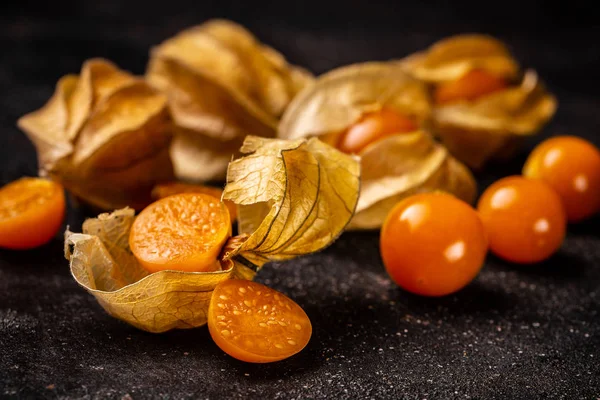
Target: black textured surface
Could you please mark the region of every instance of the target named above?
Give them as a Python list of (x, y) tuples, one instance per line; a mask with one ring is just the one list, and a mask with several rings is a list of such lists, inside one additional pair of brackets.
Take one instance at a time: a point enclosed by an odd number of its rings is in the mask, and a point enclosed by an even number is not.
[[(314, 324), (313, 338), (305, 350), (291, 359), (271, 365), (248, 365), (229, 358), (212, 343), (206, 328), (155, 335), (141, 332), (106, 315), (92, 298), (70, 278), (59, 238), (42, 248), (27, 252), (0, 251), (0, 397), (17, 398), (368, 398), (525, 398), (597, 399), (600, 395), (600, 242), (597, 218), (571, 228), (562, 250), (549, 261), (529, 268), (512, 266), (491, 257), (479, 277), (460, 293), (436, 300), (411, 296), (392, 285), (384, 272), (378, 253), (377, 233), (347, 233), (325, 252), (283, 264), (266, 266), (257, 279), (289, 295), (305, 309)], [(36, 172), (34, 149), (14, 125), (17, 117), (42, 105), (50, 97), (56, 80), (63, 74), (77, 72), (85, 58), (101, 55), (138, 74), (143, 71), (149, 47), (182, 29), (214, 16), (234, 18), (248, 26), (264, 41), (282, 50), (290, 59), (319, 73), (346, 63), (403, 56), (449, 34), (470, 31), (488, 32), (507, 40), (525, 66), (535, 66), (561, 101), (558, 114), (542, 135), (531, 141), (513, 163), (493, 166), (480, 176), (481, 188), (500, 176), (517, 173), (529, 149), (545, 135), (566, 133), (582, 135), (600, 146), (599, 28), (592, 12), (576, 1), (559, 9), (540, 2), (466, 3), (412, 4), (396, 2), (369, 4), (306, 2), (173, 2), (63, 1), (41, 6), (31, 2), (4, 3), (0, 12), (0, 184)], [(71, 210), (67, 222), (79, 230), (83, 216)]]

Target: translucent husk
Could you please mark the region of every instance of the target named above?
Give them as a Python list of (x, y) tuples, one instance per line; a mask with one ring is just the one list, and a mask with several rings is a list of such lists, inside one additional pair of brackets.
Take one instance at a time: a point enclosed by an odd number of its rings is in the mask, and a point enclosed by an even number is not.
[(538, 133), (555, 113), (557, 106), (557, 99), (546, 90), (533, 70), (522, 71), (505, 44), (487, 35), (459, 35), (439, 41), (426, 50), (407, 57), (397, 63), (410, 74), (433, 88), (435, 84), (457, 80), (473, 69), (482, 69), (504, 78), (510, 84), (507, 88), (481, 97), (472, 101), (463, 101), (435, 106), (432, 121), (433, 130), (454, 156), (474, 168), (481, 168), (489, 159), (510, 157), (518, 147), (524, 137)]
[(149, 203), (151, 189), (157, 182), (173, 179), (173, 174), (168, 149), (172, 134), (167, 108), (166, 97), (150, 87), (142, 80), (120, 70), (110, 62), (100, 59), (92, 59), (84, 64), (80, 75), (67, 75), (59, 80), (54, 94), (44, 107), (20, 118), (18, 124), (34, 144), (37, 150), (40, 176), (48, 176), (64, 185), (75, 197), (97, 208), (110, 209), (128, 206), (140, 208)]
[(525, 74), (520, 84), (483, 97), (474, 102), (463, 102), (441, 106), (435, 109), (433, 121), (434, 130), (452, 154), (473, 168), (481, 168), (487, 160), (508, 158), (513, 154), (525, 137), (537, 133), (556, 111), (557, 105), (556, 99), (546, 91), (539, 81), (536, 73), (529, 69)]
[[(406, 75), (398, 64), (372, 62), (344, 67), (330, 72), (318, 78), (315, 84), (301, 92), (292, 102), (286, 111), (279, 127), (279, 136), (288, 139), (308, 137), (317, 137), (329, 143), (336, 143), (339, 136), (360, 119), (364, 114), (386, 108), (412, 118), (425, 127), (430, 117), (430, 102), (426, 87), (418, 81)], [(452, 193), (468, 202), (473, 202), (476, 192), (476, 184), (469, 170), (456, 160), (423, 129), (413, 132), (388, 136), (369, 145), (358, 154), (361, 159), (361, 191), (355, 215), (347, 229), (376, 229), (380, 227), (392, 207), (401, 199), (416, 192), (442, 190)]]
[(150, 83), (166, 93), (169, 99), (169, 106), (177, 129), (171, 152), (177, 178), (196, 181), (219, 180), (225, 178), (227, 164), (240, 147), (246, 135), (274, 137), (278, 121), (285, 108), (300, 89), (312, 83), (313, 76), (304, 69), (288, 64), (282, 55), (273, 49), (262, 44), (247, 30), (231, 21), (221, 20), (213, 20), (186, 30), (167, 40), (152, 50), (146, 76)]
[(450, 155), (447, 150), (424, 131), (394, 135), (375, 142), (361, 152), (361, 191), (356, 213), (347, 229), (376, 229), (380, 228), (389, 212), (400, 200), (417, 193), (440, 191), (448, 192), (469, 203), (473, 203), (477, 193), (476, 182), (469, 169)]
[(399, 61), (399, 63), (406, 71), (417, 79), (430, 84), (444, 82), (458, 79), (473, 69), (481, 69), (491, 72), (495, 75), (511, 80), (518, 77), (520, 68), (507, 47), (500, 41), (488, 35), (474, 34), (466, 34), (451, 37), (438, 41), (427, 49), (413, 54)]
[(340, 134), (366, 113), (378, 111), (384, 106), (397, 111), (422, 124), (426, 123), (432, 113), (427, 88), (421, 83), (405, 74), (401, 67), (392, 63), (368, 62), (339, 68), (320, 76), (314, 84), (304, 90), (291, 102), (283, 116), (278, 129), (278, 136), (287, 139), (295, 139), (310, 136), (320, 136), (322, 140), (333, 141), (332, 137)]
[(359, 165), (355, 158), (344, 154), (315, 139), (287, 141), (249, 136), (241, 150), (246, 156), (232, 162), (228, 170), (228, 178), (223, 197), (239, 205), (240, 235), (231, 239), (222, 250), (220, 258), (223, 272), (196, 272), (164, 271), (150, 274), (142, 268), (131, 252), (128, 241), (130, 229), (135, 217), (132, 209), (123, 209), (85, 221), (82, 234), (67, 231), (65, 235), (65, 255), (70, 261), (71, 272), (76, 281), (95, 297), (109, 314), (143, 330), (154, 332), (197, 327), (206, 323), (206, 315), (212, 291), (218, 283), (230, 278), (251, 279), (266, 262), (286, 260), (323, 249), (339, 236), (351, 218), (357, 203), (360, 177)]

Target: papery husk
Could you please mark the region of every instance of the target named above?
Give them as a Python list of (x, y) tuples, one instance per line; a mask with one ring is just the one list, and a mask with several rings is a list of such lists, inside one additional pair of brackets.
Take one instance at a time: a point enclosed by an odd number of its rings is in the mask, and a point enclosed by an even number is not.
[(437, 42), (424, 51), (415, 53), (399, 61), (399, 65), (408, 73), (419, 80), (429, 83), (439, 83), (458, 79), (473, 69), (482, 69), (510, 80), (517, 78), (520, 72), (520, 67), (504, 43), (490, 36), (479, 34), (464, 34), (447, 38)]
[[(295, 94), (313, 81), (312, 75), (304, 69), (288, 64), (282, 55), (273, 49), (262, 44), (248, 31), (239, 25), (227, 20), (211, 20), (201, 25), (185, 30), (152, 50), (146, 76), (149, 82), (167, 94), (172, 115), (178, 128), (171, 152), (177, 178), (198, 181), (219, 180), (225, 177), (227, 164), (239, 148), (245, 136), (249, 134), (265, 137), (274, 137), (279, 118)], [(199, 168), (197, 159), (202, 160), (210, 169)]]
[(240, 207), (239, 219), (241, 234), (230, 239), (221, 251), (220, 259), (223, 272), (195, 272), (163, 271), (149, 274), (138, 262), (129, 249), (129, 233), (135, 217), (133, 209), (123, 209), (88, 220), (84, 223), (82, 235), (68, 231), (65, 235), (65, 256), (70, 262), (71, 272), (76, 281), (95, 297), (103, 308), (111, 315), (143, 330), (156, 332), (197, 327), (205, 324), (210, 298), (216, 285), (228, 279), (252, 279), (265, 262), (285, 260), (320, 250), (335, 240), (341, 233), (353, 214), (358, 197), (359, 165), (353, 157), (341, 153), (315, 139), (290, 141), (259, 138), (250, 136), (246, 140), (242, 149), (247, 155), (233, 162), (230, 166), (223, 198), (236, 202)]
[(471, 34), (455, 36), (439, 41), (426, 50), (409, 56), (398, 62), (409, 74), (425, 83), (433, 85), (459, 79), (471, 70), (482, 69), (505, 79), (511, 85), (505, 89), (481, 97), (473, 101), (461, 101), (456, 103), (436, 105), (433, 112), (432, 125), (434, 133), (446, 145), (453, 155), (473, 168), (480, 169), (489, 159), (503, 159), (512, 156), (525, 136), (536, 134), (553, 116), (557, 107), (557, 100), (552, 94), (548, 93), (533, 70), (528, 70), (523, 73), (507, 47), (501, 41), (486, 35)]
[(59, 80), (54, 95), (43, 108), (19, 118), (18, 125), (34, 144), (37, 151), (40, 176), (48, 176), (64, 185), (75, 197), (92, 206), (104, 210), (131, 206), (139, 209), (149, 203), (151, 189), (157, 182), (173, 179), (173, 173), (168, 150), (172, 134), (168, 114), (166, 97), (149, 86), (142, 80), (120, 70), (110, 62), (100, 59), (92, 59), (83, 64), (80, 76), (68, 75)]
[(440, 106), (435, 109), (433, 121), (434, 130), (453, 155), (473, 168), (479, 169), (490, 159), (506, 159), (513, 154), (525, 137), (535, 134), (544, 126), (555, 113), (557, 106), (557, 99), (545, 90), (534, 71), (528, 69), (520, 85), (487, 95), (473, 102), (462, 102)]
[(361, 191), (356, 213), (348, 226), (348, 230), (379, 229), (391, 210), (399, 201), (411, 195), (426, 192), (442, 191), (450, 193), (470, 204), (474, 202), (477, 192), (476, 182), (469, 169), (450, 155), (447, 150), (424, 131), (394, 135), (384, 138), (368, 146), (361, 153)]
[(135, 218), (133, 209), (125, 208), (109, 214), (102, 214), (97, 218), (85, 220), (82, 234), (65, 232), (65, 256), (70, 262), (71, 274), (79, 284), (95, 297), (108, 314), (143, 330), (157, 333), (175, 329), (185, 329), (203, 325), (207, 322), (206, 315), (211, 295), (216, 285), (230, 278), (252, 279), (255, 272), (242, 265), (227, 261), (222, 261), (223, 271), (213, 272), (199, 272), (163, 271), (150, 274), (139, 263), (130, 250), (128, 241), (130, 229)]
[[(318, 79), (314, 85), (300, 93), (292, 102), (285, 113), (279, 128), (279, 136), (285, 138), (317, 137), (331, 143), (336, 143), (339, 137), (364, 114), (386, 107), (408, 116), (426, 126), (430, 115), (430, 105), (428, 91), (423, 84), (408, 76), (397, 64), (372, 62), (344, 67), (326, 74)], [(401, 133), (383, 138), (369, 145), (359, 153), (361, 166), (361, 187), (356, 212), (347, 229), (377, 229), (382, 225), (386, 215), (397, 202), (408, 195), (423, 191), (445, 190), (468, 202), (473, 202), (476, 191), (476, 183), (469, 170), (456, 160), (426, 132), (420, 130), (410, 133)]]
[(332, 243), (343, 231), (354, 214), (358, 198), (360, 182), (360, 167), (357, 159), (341, 152), (315, 138), (286, 141), (248, 136), (241, 151), (245, 156), (232, 162), (228, 169), (227, 182), (222, 199), (234, 201), (238, 206), (238, 222), (239, 232), (251, 235), (231, 256), (234, 260), (245, 259), (258, 266), (270, 261), (283, 261), (305, 254), (317, 252)]
[(315, 83), (304, 90), (291, 102), (283, 116), (278, 129), (278, 136), (287, 139), (295, 139), (316, 136), (327, 142), (335, 142), (337, 137), (366, 113), (377, 111), (384, 107), (394, 110), (422, 124), (426, 123), (431, 113), (430, 101), (426, 86), (406, 74), (400, 66), (392, 63), (368, 62), (341, 67), (320, 76)]

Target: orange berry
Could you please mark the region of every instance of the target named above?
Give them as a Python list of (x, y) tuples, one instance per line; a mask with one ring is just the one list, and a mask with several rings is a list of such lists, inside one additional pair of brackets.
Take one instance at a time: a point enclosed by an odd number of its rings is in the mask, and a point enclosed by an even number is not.
[(482, 220), (488, 233), (490, 249), (494, 254), (506, 260), (517, 263), (533, 263), (541, 261), (549, 257), (558, 250), (564, 239), (566, 227), (566, 220), (565, 213), (558, 194), (548, 185), (540, 180), (526, 178), (518, 176), (513, 176), (501, 179), (490, 186), (482, 195), (477, 206)]
[(0, 247), (11, 249), (28, 249), (40, 246), (50, 241), (58, 232), (63, 222), (65, 214), (65, 199), (63, 187), (57, 183), (42, 178), (22, 178), (4, 186), (0, 190)]
[(358, 153), (368, 145), (386, 136), (414, 131), (418, 129), (418, 125), (412, 120), (398, 112), (384, 108), (379, 111), (365, 114), (362, 118), (348, 129), (342, 136), (337, 147), (342, 151), (346, 153)]
[(312, 332), (312, 327), (308, 317), (301, 307), (282, 293), (257, 283), (244, 280), (227, 280), (216, 287), (211, 298), (208, 314), (208, 323), (209, 331), (214, 341), (224, 352), (237, 359), (248, 362), (257, 363), (264, 363), (278, 361), (289, 357), (301, 351), (309, 342)]
[(206, 194), (187, 193), (169, 196), (153, 203), (146, 208), (138, 215), (133, 224), (130, 232), (129, 243), (131, 250), (142, 266), (152, 273), (163, 270), (178, 270), (190, 272), (203, 272), (220, 270), (220, 265), (217, 258), (224, 244), (231, 235), (231, 228), (230, 217), (226, 206), (216, 198)]
[(538, 178), (544, 181), (554, 188), (561, 198), (565, 209), (568, 221), (577, 222), (591, 216), (600, 210), (600, 150), (588, 141), (574, 136), (559, 136), (547, 140), (539, 144), (528, 157), (523, 169), (523, 175), (530, 178)]
[[(222, 197), (223, 190), (217, 187), (184, 183), (180, 182), (168, 182), (170, 183), (157, 184), (152, 191), (152, 197), (155, 201), (175, 194), (186, 193), (202, 193), (210, 195), (218, 199)], [(237, 209), (235, 203), (225, 200), (224, 203), (227, 207), (233, 224), (237, 216)]]
[(438, 85), (434, 93), (435, 102), (439, 104), (447, 104), (462, 100), (471, 101), (488, 94), (504, 89), (508, 86), (507, 82), (502, 78), (494, 75), (482, 69), (475, 69), (470, 71), (460, 78), (456, 80), (443, 83)]
[(425, 193), (409, 197), (398, 203), (388, 215), (381, 230), (380, 249), (386, 270), (393, 280), (403, 289), (416, 294), (428, 296), (442, 296), (458, 291), (469, 283), (476, 277), (483, 265), (487, 250), (487, 241), (484, 227), (476, 211), (466, 203), (446, 193)]

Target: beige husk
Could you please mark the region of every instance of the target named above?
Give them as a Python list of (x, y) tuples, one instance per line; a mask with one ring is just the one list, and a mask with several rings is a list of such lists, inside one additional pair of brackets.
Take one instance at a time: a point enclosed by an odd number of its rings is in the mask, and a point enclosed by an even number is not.
[[(384, 107), (410, 117), (426, 127), (430, 116), (430, 102), (426, 86), (405, 74), (400, 66), (394, 63), (369, 62), (340, 68), (319, 77), (315, 84), (301, 92), (292, 102), (286, 111), (279, 127), (279, 136), (288, 139), (307, 137), (318, 137), (329, 143), (336, 143), (339, 136), (366, 113), (376, 111)], [(369, 145), (358, 154), (361, 158), (361, 192), (355, 215), (347, 229), (376, 229), (381, 226), (388, 212), (400, 199), (417, 192), (441, 190), (452, 193), (468, 202), (473, 202), (476, 192), (476, 184), (469, 170), (456, 160), (423, 129), (410, 133), (402, 133), (381, 139)]]
[(504, 78), (510, 85), (505, 89), (495, 92), (472, 101), (463, 101), (435, 106), (432, 119), (433, 131), (447, 147), (453, 155), (471, 167), (480, 169), (489, 159), (510, 157), (518, 147), (523, 137), (538, 133), (555, 113), (557, 106), (557, 99), (546, 90), (534, 70), (520, 71), (520, 67), (502, 42), (485, 35), (460, 35), (439, 41), (426, 50), (407, 57), (397, 63), (411, 75), (429, 85), (432, 90), (436, 84), (455, 80), (475, 69), (482, 69)]
[(225, 178), (227, 164), (240, 147), (247, 135), (274, 137), (278, 121), (285, 108), (299, 90), (313, 82), (313, 76), (304, 69), (288, 64), (284, 57), (275, 50), (260, 43), (249, 31), (233, 22), (225, 20), (213, 20), (186, 30), (167, 40), (152, 50), (146, 76), (150, 83), (167, 94), (169, 101), (169, 107), (176, 126), (176, 133), (171, 150), (176, 176), (181, 179), (197, 181), (218, 180)]
[(59, 80), (54, 94), (44, 107), (20, 118), (18, 124), (34, 144), (37, 151), (40, 176), (47, 176), (59, 182), (77, 198), (97, 208), (108, 210), (128, 206), (141, 208), (150, 202), (150, 191), (157, 182), (173, 179), (173, 174), (168, 149), (172, 135), (167, 109), (166, 97), (149, 86), (142, 80), (120, 70), (110, 62), (100, 59), (93, 59), (84, 63), (80, 75), (67, 75)]

